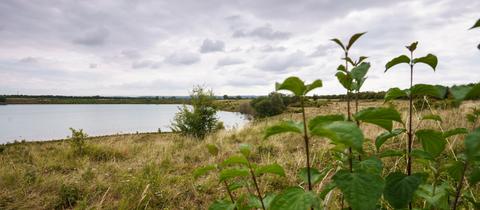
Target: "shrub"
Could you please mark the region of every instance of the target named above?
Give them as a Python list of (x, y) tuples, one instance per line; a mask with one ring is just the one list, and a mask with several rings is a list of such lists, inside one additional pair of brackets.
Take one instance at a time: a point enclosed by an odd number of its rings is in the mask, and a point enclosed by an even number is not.
[(83, 132), (83, 129), (78, 130), (71, 128), (70, 128), (72, 135), (70, 138), (70, 144), (74, 154), (79, 155), (83, 155), (85, 152), (86, 142), (85, 144), (85, 139), (87, 136), (87, 134)]
[(251, 105), (255, 111), (255, 117), (260, 117), (260, 118), (272, 116), (277, 115), (283, 113), (286, 109), (286, 107), (283, 101), (282, 96), (281, 94), (276, 93), (272, 93), (265, 97), (259, 97), (251, 101)]
[(218, 120), (216, 116), (217, 108), (213, 104), (215, 98), (213, 92), (197, 85), (193, 90), (190, 96), (191, 103), (191, 107), (184, 105), (180, 108), (180, 111), (176, 115), (172, 124), (172, 130), (175, 132), (179, 132), (185, 135), (192, 136), (196, 138), (203, 139), (205, 135), (214, 131), (216, 127)]
[(6, 97), (2, 96), (0, 96), (0, 103), (5, 103), (6, 101)]
[(239, 105), (238, 110), (239, 112), (246, 115), (253, 116), (255, 115), (255, 111), (249, 102), (244, 102)]
[(78, 200), (80, 199), (81, 195), (80, 190), (75, 186), (62, 184), (59, 194), (59, 200), (57, 204), (56, 209), (61, 209), (70, 208), (74, 207)]

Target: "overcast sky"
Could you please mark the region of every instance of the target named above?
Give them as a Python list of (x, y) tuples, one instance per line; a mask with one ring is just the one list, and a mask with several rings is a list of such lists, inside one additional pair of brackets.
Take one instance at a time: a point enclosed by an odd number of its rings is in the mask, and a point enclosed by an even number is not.
[(404, 46), (414, 41), (419, 41), (417, 55), (436, 54), (440, 60), (435, 73), (424, 66), (418, 65), (414, 79), (415, 83), (424, 83), (450, 85), (480, 81), (480, 51), (476, 47), (480, 41), (480, 30), (468, 30), (480, 16), (480, 0), (418, 0), (414, 1), (358, 0), (343, 1), (333, 0), (236, 0), (173, 0), (169, 1), (113, 0), (72, 1), (64, 0), (1, 0), (0, 5), (0, 94), (114, 95), (136, 96), (145, 95), (187, 95), (192, 86), (197, 84), (211, 87), (217, 95), (263, 95), (273, 91), (275, 82), (294, 75), (308, 81), (321, 78), (325, 84), (315, 94), (334, 94), (344, 92), (334, 76), (343, 53), (330, 39), (336, 37), (345, 40), (354, 33), (368, 31), (355, 45), (351, 53), (353, 57), (368, 56), (372, 66), (363, 90), (384, 90), (396, 86), (403, 88), (408, 86), (409, 66), (399, 66), (384, 74), (385, 63), (395, 56), (407, 53)]

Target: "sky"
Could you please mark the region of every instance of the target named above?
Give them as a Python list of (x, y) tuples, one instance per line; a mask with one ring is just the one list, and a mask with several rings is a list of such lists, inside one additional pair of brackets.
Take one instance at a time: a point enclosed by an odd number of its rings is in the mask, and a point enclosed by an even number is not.
[(386, 90), (392, 87), (408, 88), (409, 83), (409, 69), (407, 65), (399, 65), (384, 73), (385, 63), (396, 56), (408, 53), (404, 46), (414, 41), (420, 41), (415, 54), (419, 57), (432, 53), (438, 56), (439, 61), (436, 73), (421, 63), (415, 67), (414, 83), (452, 85), (480, 81), (480, 51), (476, 48), (480, 40), (480, 30), (468, 30), (479, 17), (480, 0), (351, 0), (347, 1), (329, 0), (170, 0), (87, 0), (83, 1), (65, 0), (1, 0), (0, 5), (0, 94), (23, 94), (128, 96), (187, 95), (196, 84), (211, 88), (216, 95), (265, 95), (274, 90), (274, 84), (290, 76), (297, 76), (308, 82), (321, 78), (325, 84), (313, 94), (336, 94), (344, 92), (334, 75), (343, 55), (342, 50), (330, 40), (335, 37), (346, 42), (353, 33), (368, 32), (356, 42), (350, 53), (352, 57), (367, 56), (372, 66), (363, 90)]

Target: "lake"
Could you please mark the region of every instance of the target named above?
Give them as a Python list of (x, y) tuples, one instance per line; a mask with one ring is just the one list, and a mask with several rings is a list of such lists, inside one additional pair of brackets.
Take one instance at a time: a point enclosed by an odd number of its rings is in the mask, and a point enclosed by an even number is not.
[[(180, 105), (176, 104), (146, 105), (148, 104), (132, 105), (128, 104), (110, 105), (96, 105), (0, 105), (0, 144), (11, 142), (15, 140), (38, 141), (56, 139), (63, 139), (70, 135), (69, 128), (82, 129), (90, 136), (144, 132), (170, 131), (170, 125)], [(225, 127), (230, 128), (243, 126), (248, 120), (240, 113), (220, 111), (216, 114), (219, 120), (224, 122)]]

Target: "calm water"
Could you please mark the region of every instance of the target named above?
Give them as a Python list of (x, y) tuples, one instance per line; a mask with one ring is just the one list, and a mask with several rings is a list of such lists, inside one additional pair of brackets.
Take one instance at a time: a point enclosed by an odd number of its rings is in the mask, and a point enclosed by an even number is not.
[[(159, 128), (163, 131), (168, 131), (175, 114), (178, 110), (179, 105), (0, 105), (0, 144), (17, 140), (25, 140), (30, 141), (39, 140), (60, 139), (70, 135), (69, 127), (83, 129), (90, 136), (104, 135), (122, 133), (149, 132), (156, 132)], [(217, 115), (227, 128), (240, 127), (247, 122), (244, 116), (237, 113), (220, 111)]]

